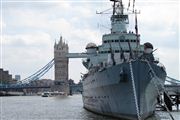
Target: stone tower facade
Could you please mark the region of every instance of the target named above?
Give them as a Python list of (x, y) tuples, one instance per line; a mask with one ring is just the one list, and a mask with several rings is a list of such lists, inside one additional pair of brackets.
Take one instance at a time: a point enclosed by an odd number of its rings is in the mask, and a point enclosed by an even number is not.
[(63, 40), (62, 36), (61, 35), (59, 42), (54, 44), (54, 53), (55, 75), (55, 79), (54, 84), (55, 82), (54, 89), (55, 91), (64, 92), (68, 95), (69, 94), (69, 90), (68, 75), (68, 64), (69, 62), (67, 57), (66, 56), (66, 55), (69, 51), (68, 44), (66, 44)]

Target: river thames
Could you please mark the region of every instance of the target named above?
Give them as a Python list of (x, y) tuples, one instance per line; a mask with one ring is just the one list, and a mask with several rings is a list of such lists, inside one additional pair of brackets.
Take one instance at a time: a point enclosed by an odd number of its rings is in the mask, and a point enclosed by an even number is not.
[[(83, 108), (82, 100), (82, 96), (80, 95), (75, 95), (67, 97), (60, 96), (62, 97), (51, 97), (31, 96), (20, 96), (4, 97), (0, 97), (0, 104), (1, 108), (0, 113), (0, 120), (105, 120), (103, 119), (110, 120), (115, 120), (115, 118), (107, 117), (99, 115), (97, 115), (88, 111)], [(167, 112), (156, 112), (156, 116), (152, 118), (148, 119), (149, 120), (171, 120)], [(172, 114), (175, 119), (175, 120), (179, 120), (180, 118), (180, 112), (172, 112)]]

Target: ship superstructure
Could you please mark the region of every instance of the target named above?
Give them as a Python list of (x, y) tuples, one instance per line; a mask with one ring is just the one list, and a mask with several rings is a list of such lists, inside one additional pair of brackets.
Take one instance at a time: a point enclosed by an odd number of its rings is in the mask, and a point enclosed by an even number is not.
[[(138, 34), (137, 25), (135, 28), (135, 32), (129, 30), (128, 32), (127, 27), (128, 23), (129, 25), (129, 20), (128, 16), (129, 15), (124, 13), (124, 7), (122, 3), (122, 1), (114, 1), (113, 10), (113, 14), (111, 17), (111, 33), (107, 34), (104, 34), (102, 37), (102, 45), (97, 46), (93, 43), (89, 43), (86, 47), (87, 53), (89, 56), (89, 58), (84, 61), (84, 65), (85, 65), (87, 69), (89, 69), (94, 66), (95, 67), (99, 66), (97, 65), (117, 64), (127, 61), (132, 58), (136, 58), (142, 55), (142, 54), (144, 50), (144, 45), (140, 45), (140, 35)], [(147, 48), (149, 53), (152, 52), (153, 47), (152, 46), (150, 43), (146, 43), (148, 44), (148, 48)]]
[(104, 34), (102, 37), (102, 45), (96, 46), (97, 45), (93, 43), (89, 43), (86, 47), (86, 51), (87, 49), (86, 55), (87, 59), (84, 60), (83, 63), (86, 68), (89, 69), (93, 67), (108, 65), (113, 64), (119, 64), (123, 62), (128, 61), (131, 59), (136, 59), (141, 57), (139, 56), (145, 57), (149, 60), (153, 62), (154, 58), (152, 54), (153, 52), (153, 46), (152, 44), (147, 42), (143, 45), (140, 45), (140, 34), (138, 34), (137, 21), (137, 12), (135, 11), (132, 13), (135, 14), (135, 32), (131, 30), (127, 30), (127, 27), (129, 23), (129, 19), (128, 14), (125, 14), (124, 9), (124, 7), (121, 0), (120, 1), (116, 0), (110, 0), (114, 2), (113, 6), (113, 10), (111, 18), (111, 32), (108, 34)]

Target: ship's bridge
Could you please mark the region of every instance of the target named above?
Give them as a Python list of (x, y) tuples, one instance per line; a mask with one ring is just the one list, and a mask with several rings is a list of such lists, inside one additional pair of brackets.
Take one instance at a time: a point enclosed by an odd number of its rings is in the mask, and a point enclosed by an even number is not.
[(135, 50), (137, 49), (137, 45), (139, 45), (139, 39), (140, 35), (138, 35), (138, 39), (137, 40), (137, 35), (130, 31), (129, 33), (124, 32), (126, 33), (116, 34), (107, 34), (103, 35), (102, 41), (102, 43), (103, 41), (102, 46), (99, 47), (99, 53), (103, 53), (105, 51), (109, 50), (110, 46), (112, 49), (113, 50), (118, 50), (122, 49), (124, 51), (129, 51), (130, 48), (128, 47), (131, 47), (131, 50)]
[(124, 32), (128, 30), (127, 29), (126, 27), (128, 23), (129, 25), (129, 22), (128, 15), (113, 15), (111, 18), (111, 25), (112, 27), (111, 32), (114, 33)]

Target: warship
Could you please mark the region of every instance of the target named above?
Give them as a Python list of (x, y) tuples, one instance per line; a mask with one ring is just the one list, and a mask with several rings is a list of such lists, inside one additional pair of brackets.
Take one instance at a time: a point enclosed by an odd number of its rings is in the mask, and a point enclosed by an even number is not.
[[(166, 76), (166, 71), (164, 66), (154, 57), (153, 52), (155, 51), (152, 44), (148, 42), (140, 45), (140, 34), (138, 33), (138, 29), (137, 16), (138, 12), (134, 8), (134, 3), (133, 5), (133, 9), (130, 13), (129, 10), (125, 9), (124, 5), (121, 0), (110, 0), (112, 3), (112, 14), (110, 19), (111, 21), (111, 29), (109, 34), (104, 34), (102, 37), (102, 44), (97, 46), (95, 43), (88, 43), (86, 47), (86, 52), (87, 58), (83, 59), (83, 65), (87, 68), (88, 72), (82, 76), (83, 87), (83, 91), (82, 95), (84, 108), (88, 110), (99, 114), (121, 118), (126, 119), (139, 120), (143, 120), (154, 114), (157, 102), (157, 98), (161, 91), (162, 91)], [(134, 14), (134, 23), (135, 29), (131, 31), (132, 30), (127, 30), (129, 22), (129, 14)]]

